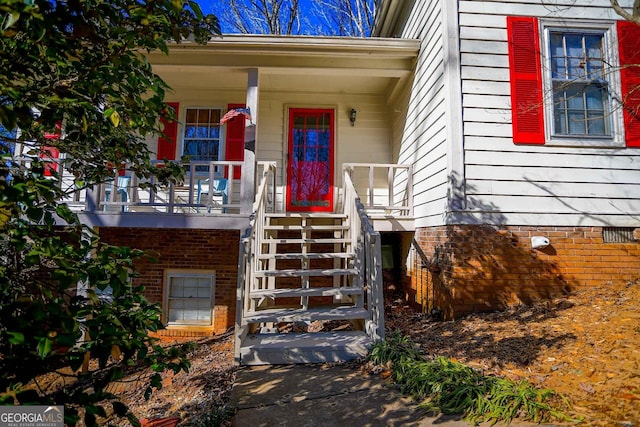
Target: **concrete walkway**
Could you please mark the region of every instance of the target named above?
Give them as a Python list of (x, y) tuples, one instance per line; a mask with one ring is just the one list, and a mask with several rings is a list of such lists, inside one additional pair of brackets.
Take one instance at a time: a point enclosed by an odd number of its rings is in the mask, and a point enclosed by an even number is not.
[(454, 417), (428, 417), (408, 399), (403, 397), (393, 386), (377, 376), (367, 374), (346, 366), (304, 365), (289, 365), (285, 366), (271, 366), (245, 367), (238, 371), (230, 402), (238, 409), (233, 424), (238, 427), (277, 426), (287, 427), (374, 426), (426, 426), (437, 425), (443, 427), (467, 427), (471, 425)]

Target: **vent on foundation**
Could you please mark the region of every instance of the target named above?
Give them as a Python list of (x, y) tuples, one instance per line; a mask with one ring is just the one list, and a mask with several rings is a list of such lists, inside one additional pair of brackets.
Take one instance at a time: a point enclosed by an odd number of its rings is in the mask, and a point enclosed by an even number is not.
[(604, 243), (635, 243), (636, 239), (634, 237), (634, 228), (628, 227), (604, 227), (602, 230), (603, 239)]

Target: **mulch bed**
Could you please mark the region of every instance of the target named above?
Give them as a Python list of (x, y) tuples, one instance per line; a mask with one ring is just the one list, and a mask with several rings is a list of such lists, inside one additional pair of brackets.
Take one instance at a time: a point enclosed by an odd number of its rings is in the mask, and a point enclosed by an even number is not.
[[(429, 316), (411, 311), (401, 299), (387, 301), (386, 322), (387, 330), (398, 329), (412, 338), (425, 354), (446, 356), (467, 364), (484, 372), (517, 380), (525, 379), (543, 388), (551, 388), (567, 397), (573, 405), (573, 416), (583, 416), (586, 424), (597, 426), (634, 426), (640, 421), (640, 283), (630, 282), (626, 287), (616, 288), (605, 286), (577, 291), (564, 298), (528, 306), (513, 307), (507, 311), (474, 315), (455, 321), (438, 321)], [(190, 356), (191, 368), (189, 373), (163, 374), (163, 388), (153, 394), (149, 401), (144, 401), (142, 387), (125, 387), (122, 396), (139, 418), (178, 416), (182, 419), (181, 426), (202, 425), (203, 420), (228, 404), (234, 376), (232, 333), (198, 341), (197, 348)], [(136, 378), (128, 378), (132, 385)]]

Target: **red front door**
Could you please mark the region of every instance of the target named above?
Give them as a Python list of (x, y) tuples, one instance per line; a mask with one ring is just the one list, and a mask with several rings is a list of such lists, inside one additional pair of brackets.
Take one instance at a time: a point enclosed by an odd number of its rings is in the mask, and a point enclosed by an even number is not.
[(287, 211), (294, 211), (333, 212), (333, 187), (334, 111), (330, 109), (289, 109), (289, 116), (287, 191)]

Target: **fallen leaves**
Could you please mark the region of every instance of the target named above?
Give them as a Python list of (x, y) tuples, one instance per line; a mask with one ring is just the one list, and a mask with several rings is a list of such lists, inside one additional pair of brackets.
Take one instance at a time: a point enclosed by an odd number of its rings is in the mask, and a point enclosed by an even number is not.
[(421, 351), (456, 359), (486, 373), (513, 379), (525, 379), (540, 386), (554, 389), (572, 402), (576, 416), (582, 415), (590, 425), (603, 426), (640, 420), (640, 312), (637, 301), (640, 301), (640, 283), (631, 283), (622, 289), (605, 286), (579, 290), (565, 298), (529, 306), (514, 307), (508, 311), (473, 315), (460, 320), (447, 322), (435, 321), (427, 315), (413, 313), (398, 300), (388, 302), (389, 306), (386, 311), (388, 329), (399, 329), (420, 345)]

